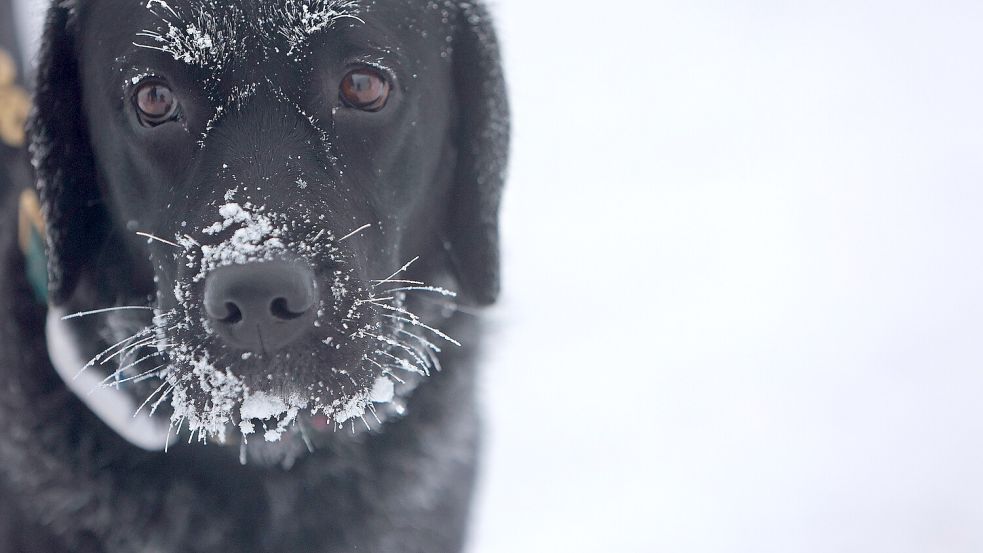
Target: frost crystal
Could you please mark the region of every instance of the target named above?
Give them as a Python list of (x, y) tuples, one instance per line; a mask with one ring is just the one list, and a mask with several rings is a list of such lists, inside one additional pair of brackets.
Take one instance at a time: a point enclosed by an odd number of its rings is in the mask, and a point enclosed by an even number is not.
[(136, 35), (151, 40), (152, 44), (133, 43), (139, 47), (158, 50), (171, 54), (176, 60), (201, 67), (222, 68), (230, 56), (229, 46), (237, 43), (237, 31), (236, 18), (221, 18), (198, 7), (191, 18), (173, 8), (163, 0), (149, 0), (145, 7), (161, 20), (163, 27), (159, 30), (144, 30)]
[(357, 0), (286, 0), (282, 6), (278, 6), (274, 11), (280, 21), (275, 32), (287, 39), (288, 47), (288, 56), (304, 45), (309, 38), (315, 34), (329, 28), (339, 19), (348, 18), (358, 19), (356, 15)]

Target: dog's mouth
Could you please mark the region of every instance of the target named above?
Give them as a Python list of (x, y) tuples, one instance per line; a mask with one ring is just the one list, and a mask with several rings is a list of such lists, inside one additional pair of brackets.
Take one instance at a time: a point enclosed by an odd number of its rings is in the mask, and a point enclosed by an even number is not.
[[(158, 295), (156, 305), (110, 308), (104, 312), (111, 334), (102, 336), (105, 347), (86, 364), (84, 371), (106, 374), (97, 386), (126, 395), (134, 415), (155, 421), (161, 448), (177, 441), (238, 445), (242, 462), (290, 464), (305, 451), (313, 451), (339, 428), (356, 432), (373, 429), (404, 413), (406, 397), (434, 370), (439, 370), (440, 344), (459, 344), (440, 330), (433, 315), (422, 316), (411, 310), (414, 294), (454, 297), (451, 291), (405, 278), (413, 260), (393, 268), (391, 273), (369, 278), (355, 248), (346, 247), (345, 241), (371, 227), (367, 224), (342, 236), (325, 228), (298, 228), (290, 220), (249, 204), (228, 203), (218, 207), (219, 220), (200, 231), (166, 238), (145, 234), (154, 244), (152, 259), (158, 270)], [(209, 297), (212, 289), (223, 270), (237, 280), (226, 307)], [(299, 274), (311, 281), (297, 299), (276, 287)], [(250, 271), (262, 276), (254, 283)], [(289, 276), (268, 276), (279, 271)]]

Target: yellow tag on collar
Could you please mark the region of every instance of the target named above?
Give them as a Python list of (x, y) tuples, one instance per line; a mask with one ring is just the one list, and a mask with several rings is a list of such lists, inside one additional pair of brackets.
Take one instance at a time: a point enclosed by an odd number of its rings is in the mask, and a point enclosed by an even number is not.
[(16, 65), (13, 58), (4, 50), (0, 48), (0, 141), (12, 148), (18, 148), (24, 145), (26, 141), (25, 127), (30, 109), (30, 98), (26, 91), (15, 83), (17, 72)]
[(43, 304), (47, 304), (47, 258), (45, 248), (45, 235), (43, 219), (37, 194), (33, 189), (25, 189), (21, 194), (19, 200), (18, 225), (18, 241), (25, 260), (26, 275), (38, 301)]

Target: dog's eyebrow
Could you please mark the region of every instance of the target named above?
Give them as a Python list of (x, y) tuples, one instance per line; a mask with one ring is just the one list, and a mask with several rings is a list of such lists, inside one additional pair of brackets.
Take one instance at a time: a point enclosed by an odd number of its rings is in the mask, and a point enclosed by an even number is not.
[(257, 13), (248, 15), (236, 5), (223, 7), (224, 14), (206, 10), (207, 2), (195, 3), (190, 15), (180, 8), (174, 8), (164, 0), (147, 0), (146, 8), (162, 22), (158, 29), (146, 29), (136, 34), (142, 41), (134, 42), (134, 46), (167, 52), (176, 60), (203, 68), (222, 69), (233, 58), (235, 49), (242, 46), (247, 33), (268, 44), (274, 44), (279, 40), (287, 40), (287, 55), (292, 55), (314, 36), (330, 28), (341, 19), (361, 20), (358, 16), (358, 0), (284, 0), (262, 4)]
[(299, 48), (303, 47), (311, 37), (333, 26), (336, 21), (347, 18), (363, 22), (358, 16), (358, 0), (287, 0), (273, 8), (273, 15), (276, 20), (275, 33), (285, 38), (288, 44), (287, 54), (291, 55)]
[(221, 69), (232, 55), (232, 50), (238, 43), (240, 22), (245, 18), (236, 17), (237, 13), (218, 15), (204, 10), (202, 5), (198, 5), (190, 17), (181, 10), (173, 8), (163, 0), (148, 0), (146, 8), (161, 20), (162, 26), (159, 30), (143, 30), (136, 35), (143, 39), (149, 39), (151, 44), (134, 42), (135, 46), (169, 53), (176, 60), (192, 65)]

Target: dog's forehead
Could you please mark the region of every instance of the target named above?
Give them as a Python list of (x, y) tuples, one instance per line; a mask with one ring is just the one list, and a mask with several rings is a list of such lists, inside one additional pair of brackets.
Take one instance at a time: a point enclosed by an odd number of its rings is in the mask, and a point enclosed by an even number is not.
[[(93, 70), (124, 74), (124, 84), (143, 75), (180, 72), (191, 82), (198, 82), (210, 97), (224, 97), (234, 88), (300, 77), (296, 83), (305, 82), (310, 72), (344, 63), (374, 62), (390, 68), (400, 67), (414, 76), (442, 66), (437, 59), (449, 60), (458, 1), (426, 2), (415, 0), (85, 0), (76, 5), (78, 31)], [(105, 87), (112, 84), (104, 78)]]
[[(258, 56), (264, 58), (284, 54), (293, 59), (302, 59), (308, 46), (342, 30), (358, 29), (356, 33), (346, 33), (350, 39), (395, 38), (400, 29), (418, 29), (423, 36), (434, 31), (433, 24), (447, 23), (451, 9), (435, 2), (423, 3), (404, 0), (105, 0), (80, 4), (88, 14), (86, 26), (93, 25), (130, 42), (135, 47), (161, 51), (171, 55), (177, 61), (196, 66), (219, 69), (230, 63), (248, 63)], [(111, 30), (105, 27), (105, 20), (115, 20), (117, 26)]]
[(171, 55), (175, 60), (190, 65), (222, 71), (232, 64), (245, 64), (283, 52), (295, 58), (301, 58), (311, 39), (330, 31), (341, 21), (362, 22), (360, 0), (312, 0), (305, 2), (294, 0), (280, 0), (272, 2), (238, 0), (226, 1), (149, 0), (137, 10), (137, 19), (143, 26), (136, 30), (133, 44), (138, 47), (160, 51)]

